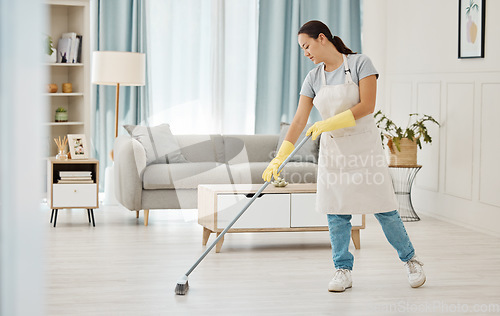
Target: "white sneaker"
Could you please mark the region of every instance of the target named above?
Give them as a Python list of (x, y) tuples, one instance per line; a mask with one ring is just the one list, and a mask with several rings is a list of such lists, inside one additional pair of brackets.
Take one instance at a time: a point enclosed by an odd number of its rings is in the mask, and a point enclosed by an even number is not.
[(426, 277), (422, 267), (423, 263), (419, 261), (417, 257), (415, 255), (413, 258), (408, 261), (404, 264), (407, 270), (409, 283), (410, 283), (411, 287), (416, 288), (420, 287), (421, 286), (425, 283), (426, 279)]
[(344, 289), (350, 288), (352, 287), (352, 283), (351, 270), (345, 269), (337, 269), (334, 276), (328, 285), (328, 290), (331, 292), (342, 292), (346, 290)]

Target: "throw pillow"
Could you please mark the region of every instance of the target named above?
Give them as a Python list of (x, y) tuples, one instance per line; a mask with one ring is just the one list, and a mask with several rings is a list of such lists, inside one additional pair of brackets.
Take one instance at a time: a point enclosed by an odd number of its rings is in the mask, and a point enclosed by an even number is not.
[(132, 137), (140, 142), (143, 146), (146, 153), (147, 165), (163, 163), (184, 163), (188, 162), (182, 154), (178, 142), (172, 134), (168, 123), (152, 127), (146, 126), (124, 125), (124, 127)]
[[(319, 144), (320, 138), (319, 136), (316, 140), (309, 139), (297, 152), (290, 160), (290, 162), (307, 162), (318, 163)], [(277, 152), (279, 148), (284, 140), (287, 133), (291, 124), (283, 122), (280, 125), (280, 134), (278, 144), (276, 151)], [(298, 145), (303, 139), (307, 131), (313, 124), (312, 123), (306, 125), (306, 126), (300, 135), (295, 145)]]

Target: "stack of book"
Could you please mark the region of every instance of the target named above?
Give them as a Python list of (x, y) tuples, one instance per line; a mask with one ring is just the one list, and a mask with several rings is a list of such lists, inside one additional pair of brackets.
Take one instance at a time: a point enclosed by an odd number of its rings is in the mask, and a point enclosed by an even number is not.
[(57, 53), (57, 63), (81, 63), (81, 54), (82, 36), (74, 32), (70, 32), (68, 33), (63, 33), (61, 37), (58, 42)]
[(57, 183), (60, 184), (81, 184), (94, 183), (94, 182), (91, 175), (92, 171), (60, 171), (59, 174), (60, 178)]

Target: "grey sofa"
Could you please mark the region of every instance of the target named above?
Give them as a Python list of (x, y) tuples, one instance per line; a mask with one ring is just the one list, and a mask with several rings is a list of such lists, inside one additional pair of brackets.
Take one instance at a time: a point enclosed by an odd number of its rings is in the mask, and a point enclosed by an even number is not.
[[(139, 216), (139, 211), (144, 210), (144, 224), (148, 225), (149, 209), (190, 209), (197, 208), (197, 188), (199, 184), (245, 184), (249, 183), (258, 184), (264, 183), (261, 177), (263, 171), (274, 156), (279, 139), (279, 135), (174, 135), (188, 163), (167, 163), (146, 165), (146, 155), (144, 147), (137, 140), (130, 136), (124, 135), (117, 138), (114, 145), (114, 165), (115, 195), (118, 202)], [(316, 183), (317, 173), (317, 163), (311, 162), (289, 162), (281, 174), (289, 183)]]

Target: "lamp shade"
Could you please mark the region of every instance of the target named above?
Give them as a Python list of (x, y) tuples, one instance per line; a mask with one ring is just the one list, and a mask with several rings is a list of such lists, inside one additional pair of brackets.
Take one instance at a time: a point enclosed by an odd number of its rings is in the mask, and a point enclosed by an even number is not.
[(92, 70), (91, 79), (93, 84), (110, 85), (115, 85), (118, 83), (123, 86), (140, 86), (145, 85), (145, 53), (110, 51), (94, 51), (92, 57)]

